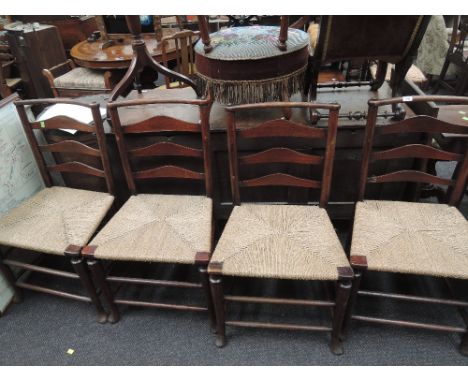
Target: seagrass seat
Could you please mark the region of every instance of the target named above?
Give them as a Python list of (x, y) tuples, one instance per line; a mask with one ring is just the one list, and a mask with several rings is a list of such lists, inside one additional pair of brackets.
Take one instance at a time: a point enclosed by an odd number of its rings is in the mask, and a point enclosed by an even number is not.
[(94, 254), (95, 258), (115, 260), (163, 262), (190, 264), (195, 263), (197, 253), (207, 253), (211, 251), (212, 235), (211, 223), (212, 213), (212, 200), (206, 196), (186, 195), (173, 195), (139, 194), (131, 197), (89, 244), (96, 247)]
[[(346, 332), (351, 319), (363, 322), (434, 330), (463, 334), (460, 348), (461, 354), (468, 355), (468, 329), (466, 324), (457, 326), (423, 322), (423, 318), (413, 321), (366, 315), (352, 310), (356, 299), (372, 298), (375, 305), (375, 298), (380, 298), (415, 303), (436, 304), (458, 307), (463, 319), (468, 303), (452, 285), (453, 279), (468, 279), (468, 223), (457, 207), (462, 199), (468, 179), (468, 152), (461, 153), (441, 149), (433, 146), (434, 138), (441, 134), (467, 134), (466, 125), (446, 122), (429, 115), (419, 115), (379, 127), (376, 123), (378, 107), (403, 103), (433, 102), (468, 105), (468, 97), (432, 96), (416, 96), (369, 101), (368, 117), (365, 134), (358, 195), (359, 201), (356, 206), (350, 254), (350, 262), (355, 274), (343, 331)], [(434, 296), (433, 287), (430, 295), (421, 296), (413, 292), (398, 293), (381, 290), (367, 290), (361, 287), (361, 280), (368, 271), (377, 277), (383, 273), (390, 278), (396, 273), (403, 277), (410, 276), (435, 283), (443, 281), (450, 298)], [(411, 191), (412, 201), (387, 201), (365, 200), (366, 187), (383, 187), (388, 183), (402, 184)], [(420, 197), (422, 184), (432, 184), (446, 187), (446, 204), (416, 203)], [(457, 168), (451, 178), (431, 174), (428, 166), (429, 160), (438, 160), (458, 162)], [(375, 150), (374, 142), (384, 136), (394, 136), (404, 134), (410, 139), (406, 144), (383, 150)], [(406, 161), (408, 169), (393, 171), (390, 163)]]
[(50, 254), (63, 255), (69, 245), (85, 246), (114, 202), (114, 196), (104, 193), (56, 186), (55, 187), (45, 188), (0, 218), (0, 244)]
[[(229, 160), (231, 187), (234, 207), (210, 261), (208, 270), (216, 315), (217, 331), (216, 345), (221, 348), (225, 343), (226, 326), (331, 332), (330, 350), (335, 354), (342, 354), (340, 333), (353, 276), (351, 268), (326, 210), (329, 197), (340, 105), (296, 102), (270, 102), (227, 107)], [(332, 319), (329, 325), (301, 325), (229, 319), (228, 302), (263, 304), (276, 304), (299, 305), (316, 308), (332, 308)], [(285, 280), (299, 280), (308, 285), (313, 282), (319, 283), (327, 290), (323, 299), (301, 299), (243, 295), (225, 295), (224, 279), (234, 283), (246, 278)], [(261, 198), (255, 195), (254, 200), (259, 203), (241, 203), (241, 197), (246, 198), (258, 187), (268, 187), (272, 195), (279, 190), (294, 192), (302, 190), (310, 194), (301, 205), (275, 203), (276, 199), (265, 196), (269, 191), (265, 191)], [(267, 119), (255, 126), (246, 127), (237, 117), (242, 111), (277, 110), (291, 107), (293, 119)], [(318, 128), (311, 126), (311, 121), (297, 118), (300, 115), (308, 115), (317, 108), (329, 111), (328, 128)], [(318, 140), (325, 144), (323, 155), (316, 155), (314, 148)], [(252, 142), (260, 138), (267, 143), (260, 149), (252, 149)], [(249, 147), (248, 154), (243, 154), (237, 147)], [(318, 201), (311, 195), (315, 191)]]
[[(172, 99), (168, 100), (141, 99), (107, 103), (127, 183), (132, 195), (123, 206), (82, 251), (110, 310), (109, 322), (117, 322), (120, 317), (118, 305), (126, 305), (207, 312), (213, 327), (215, 321), (211, 300), (208, 277), (206, 269), (212, 252), (213, 228), (211, 160), (209, 128), (209, 116), (212, 99)], [(152, 286), (164, 286), (202, 290), (206, 304), (178, 304), (155, 301), (129, 300), (121, 297), (120, 288), (113, 289), (113, 282), (121, 284), (132, 284)], [(115, 271), (111, 265), (118, 262), (134, 265), (143, 262), (147, 265), (164, 263), (189, 265), (183, 269), (197, 269), (197, 282), (193, 282), (187, 277), (183, 280), (157, 279), (155, 275), (145, 272), (144, 277), (122, 275)], [(199, 123), (193, 123), (164, 115), (166, 108), (174, 105), (199, 110)], [(149, 118), (133, 123), (126, 122), (124, 113), (130, 107), (150, 107), (155, 114)], [(181, 181), (187, 191), (185, 195), (168, 193), (166, 186)], [(199, 190), (204, 187), (205, 195), (195, 195), (194, 186)], [(156, 187), (165, 193), (151, 193)], [(147, 190), (140, 193), (136, 190)]]
[[(0, 244), (7, 249), (0, 254), (0, 272), (5, 276), (14, 292), (14, 302), (21, 301), (21, 289), (27, 289), (84, 302), (92, 303), (97, 313), (99, 322), (103, 323), (107, 321), (107, 314), (102, 306), (80, 252), (112, 210), (114, 198), (114, 188), (109, 159), (107, 155), (102, 116), (98, 103), (88, 103), (67, 99), (53, 99), (20, 100), (15, 103), (24, 131), (42, 177), (45, 188), (23, 202), (0, 218)], [(54, 289), (44, 282), (37, 284), (28, 277), (36, 272), (51, 276), (79, 280), (85, 293), (71, 293), (62, 289)], [(35, 107), (44, 108), (45, 105), (51, 107), (35, 118), (28, 110)], [(54, 268), (43, 261), (57, 254), (61, 259), (53, 262)], [(34, 257), (31, 263), (31, 258), (24, 250), (33, 251)], [(79, 188), (65, 187), (75, 183)], [(70, 266), (74, 271), (67, 271)], [(62, 268), (55, 267), (60, 263)]]
[(366, 200), (357, 204), (354, 223), (354, 232), (351, 250), (351, 256), (366, 256), (368, 270), (467, 279), (468, 275), (468, 222), (457, 208), (443, 204), (402, 202), (398, 201), (382, 201)]
[(331, 222), (325, 210), (316, 206), (282, 205), (273, 205), (245, 203), (234, 208), (213, 255), (212, 262), (222, 264), (221, 271), (223, 275), (234, 276), (310, 280), (338, 280), (339, 275), (336, 268), (349, 266), (345, 253), (341, 245)]

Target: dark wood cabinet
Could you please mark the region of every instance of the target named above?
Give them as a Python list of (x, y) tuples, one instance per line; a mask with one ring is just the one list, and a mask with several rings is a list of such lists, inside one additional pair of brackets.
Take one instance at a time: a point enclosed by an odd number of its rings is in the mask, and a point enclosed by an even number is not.
[(20, 76), (24, 84), (25, 96), (28, 98), (52, 97), (52, 92), (48, 83), (42, 72), (43, 69), (52, 67), (67, 60), (62, 41), (57, 27), (48, 25), (14, 23), (4, 26), (8, 33), (8, 39), (11, 51), (16, 60)]

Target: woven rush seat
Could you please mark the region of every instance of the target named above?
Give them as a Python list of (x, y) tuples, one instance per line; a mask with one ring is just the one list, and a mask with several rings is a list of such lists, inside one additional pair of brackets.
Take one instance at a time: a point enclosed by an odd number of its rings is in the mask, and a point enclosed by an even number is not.
[(236, 276), (310, 280), (338, 280), (337, 267), (350, 267), (346, 256), (325, 209), (314, 206), (276, 205), (266, 205), (246, 203), (235, 207), (230, 217), (213, 255), (209, 266), (209, 271), (219, 263), (222, 265), (221, 272), (225, 275)]
[(370, 200), (357, 203), (354, 225), (351, 256), (366, 256), (368, 270), (468, 279), (468, 223), (457, 208), (441, 204), (418, 203)]
[(197, 252), (211, 252), (212, 231), (211, 227), (212, 213), (212, 200), (204, 196), (176, 195), (139, 194), (130, 198), (91, 242), (89, 246), (96, 246), (94, 257), (102, 259), (130, 261), (144, 261), (194, 264)]
[(74, 89), (85, 89), (106, 90), (107, 88), (105, 82), (104, 74), (102, 72), (82, 67), (77, 67), (62, 75), (54, 79), (54, 83), (55, 87), (59, 88)]
[(105, 193), (82, 190), (55, 186), (56, 187), (45, 188), (0, 218), (0, 244), (50, 254), (63, 255), (68, 245), (75, 245), (82, 246), (86, 245), (112, 205), (114, 197)]
[(206, 53), (201, 39), (194, 45), (197, 74), (209, 88), (213, 90), (214, 99), (223, 104), (234, 104), (258, 102), (281, 99), (285, 89), (290, 95), (302, 89), (308, 57), (309, 37), (306, 32), (292, 28), (288, 28), (287, 50), (280, 50), (278, 46), (278, 37), (280, 33), (280, 28), (275, 26), (247, 26), (243, 27), (234, 27), (220, 30), (210, 35), (212, 50)]

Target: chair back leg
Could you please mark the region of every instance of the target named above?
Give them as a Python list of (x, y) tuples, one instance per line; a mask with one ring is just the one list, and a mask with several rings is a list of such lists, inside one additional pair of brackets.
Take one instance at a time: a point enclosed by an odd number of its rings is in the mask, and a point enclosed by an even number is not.
[(216, 315), (216, 323), (217, 331), (216, 346), (223, 347), (225, 343), (225, 316), (224, 295), (222, 281), (222, 277), (219, 275), (210, 275), (210, 282), (213, 299), (214, 306)]
[(112, 323), (116, 323), (120, 320), (120, 316), (119, 311), (114, 301), (114, 297), (109, 285), (105, 279), (104, 272), (102, 265), (100, 261), (93, 258), (87, 260), (87, 264), (90, 270), (92, 275), (95, 280), (98, 287), (101, 291), (102, 295), (109, 310), (108, 322)]
[(73, 267), (75, 271), (78, 275), (81, 282), (83, 286), (87, 292), (90, 298), (92, 303), (96, 309), (98, 316), (98, 323), (105, 323), (107, 320), (107, 314), (103, 308), (89, 274), (84, 263), (82, 257), (78, 257), (70, 260)]

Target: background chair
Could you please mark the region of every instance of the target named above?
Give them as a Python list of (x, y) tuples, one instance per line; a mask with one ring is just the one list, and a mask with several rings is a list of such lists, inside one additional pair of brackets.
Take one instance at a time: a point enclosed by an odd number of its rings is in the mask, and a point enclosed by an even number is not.
[[(400, 86), (414, 59), (415, 54), (429, 22), (431, 16), (322, 16), (315, 49), (311, 51), (305, 83), (304, 94), (309, 96), (309, 99), (316, 99), (317, 88), (326, 87), (344, 87), (369, 85), (372, 90), (376, 90), (384, 83), (388, 63), (395, 63), (395, 75), (393, 79), (392, 88), (393, 95), (397, 94)], [(378, 60), (376, 79), (369, 81), (345, 82), (336, 82), (332, 84), (318, 84), (318, 76), (322, 65), (334, 62), (353, 60)]]
[[(200, 33), (188, 30), (184, 30), (169, 36), (163, 37), (161, 42), (162, 46), (162, 62), (165, 67), (169, 68), (172, 63), (168, 60), (167, 46), (171, 40), (174, 42), (176, 51), (175, 67), (172, 67), (173, 70), (189, 78), (194, 79), (196, 71), (195, 64), (195, 59), (193, 47)], [(165, 76), (166, 85), (159, 88), (177, 88), (186, 87), (190, 85), (180, 81), (172, 82), (170, 76)]]
[(111, 76), (111, 72), (107, 71), (103, 72), (98, 70), (94, 70), (82, 67), (76, 67), (73, 61), (69, 59), (65, 62), (57, 65), (51, 68), (43, 70), (43, 74), (47, 79), (55, 97), (78, 97), (88, 95), (106, 93), (112, 91)]
[[(116, 305), (126, 305), (196, 311), (208, 311), (213, 326), (214, 320), (206, 268), (211, 254), (213, 236), (212, 211), (212, 181), (209, 127), (210, 100), (136, 100), (109, 103), (108, 107), (129, 189), (133, 195), (81, 253), (88, 258), (88, 264), (98, 283), (111, 310), (110, 320), (115, 323), (119, 318), (119, 313)], [(110, 288), (110, 284), (116, 283), (196, 289), (202, 287), (206, 300), (205, 306), (145, 301), (121, 298)], [(105, 271), (101, 261), (124, 262), (135, 264), (182, 264), (199, 270), (199, 282), (158, 280), (150, 276), (145, 278), (120, 276)], [(159, 114), (137, 123), (128, 124), (120, 120), (119, 111), (127, 107), (142, 106), (160, 107), (161, 112), (174, 105), (199, 108), (200, 123), (190, 123)], [(160, 180), (159, 184), (151, 183), (151, 191), (157, 186), (161, 187), (171, 181), (196, 181), (204, 183), (205, 195), (180, 195), (145, 193), (138, 193), (137, 189), (144, 189), (143, 183)], [(191, 144), (177, 141), (177, 132), (193, 133), (194, 139)]]
[[(214, 252), (208, 268), (217, 321), (217, 347), (225, 344), (225, 325), (231, 326), (332, 332), (331, 349), (334, 354), (342, 354), (339, 338), (345, 308), (351, 285), (352, 271), (325, 208), (328, 203), (334, 155), (338, 117), (340, 105), (334, 104), (283, 103), (283, 102), (228, 107), (228, 136), (229, 160), (234, 208)], [(335, 297), (322, 300), (309, 300), (233, 295), (224, 295), (223, 279), (229, 276), (311, 281), (324, 281), (335, 284)], [(228, 302), (287, 304), (331, 308), (333, 317), (331, 326), (256, 322), (226, 319), (225, 306)], [(259, 109), (289, 107), (299, 112), (307, 112), (311, 109), (327, 109), (330, 113), (328, 128), (316, 128), (283, 119), (268, 120), (255, 127), (246, 129), (236, 124), (237, 113)], [(241, 189), (269, 186), (320, 190), (319, 205), (288, 205), (249, 203), (241, 203)], [(321, 166), (320, 180), (296, 176), (281, 171), (248, 178), (240, 170), (250, 170), (262, 164), (308, 167)], [(238, 143), (267, 137), (275, 142), (273, 147), (246, 155), (238, 156)], [(314, 140), (326, 140), (326, 149), (323, 155), (309, 154)], [(289, 148), (294, 144), (291, 140), (301, 141), (299, 151)]]
[[(355, 273), (347, 318), (367, 322), (428, 329), (458, 333), (464, 333), (460, 351), (468, 356), (468, 337), (466, 328), (460, 327), (367, 316), (351, 312), (357, 297), (380, 297), (405, 301), (441, 304), (458, 307), (462, 310), (468, 306), (467, 302), (461, 301), (454, 295), (449, 299), (365, 290), (360, 288), (360, 282), (365, 272), (377, 272), (382, 278), (382, 273), (427, 276), (446, 281), (451, 292), (450, 279), (468, 279), (468, 223), (456, 207), (461, 200), (468, 178), (468, 152), (463, 154), (442, 150), (432, 146), (435, 135), (442, 133), (462, 134), (468, 131), (467, 127), (448, 123), (426, 115), (420, 115), (376, 129), (376, 117), (379, 107), (404, 101), (404, 97), (382, 100), (370, 100), (362, 160), (359, 196), (354, 219), (350, 260)], [(420, 203), (395, 201), (365, 200), (365, 192), (368, 184), (380, 184), (389, 182), (410, 182), (442, 185), (448, 187), (448, 204)], [(462, 164), (452, 180), (426, 173), (429, 159), (457, 161)], [(389, 134), (408, 134), (416, 138), (413, 143), (381, 151), (373, 151), (373, 142), (383, 135)], [(407, 158), (417, 158), (419, 163), (417, 169), (403, 170), (376, 174), (371, 164), (382, 161), (394, 161)], [(412, 98), (411, 102), (426, 101), (468, 104), (468, 98), (436, 96), (417, 96)], [(466, 319), (465, 312), (461, 316)]]
[[(0, 264), (0, 269), (6, 276), (15, 292), (15, 301), (21, 301), (20, 288), (32, 290), (81, 301), (92, 302), (97, 310), (99, 323), (105, 322), (108, 317), (102, 307), (80, 253), (81, 248), (86, 245), (110, 209), (113, 203), (113, 184), (103, 130), (99, 105), (60, 99), (41, 99), (29, 101), (16, 101), (15, 103), (30, 145), (46, 187), (42, 190), (0, 218), (0, 245), (6, 246), (11, 254), (15, 248), (22, 249), (17, 259), (4, 256)], [(62, 115), (43, 120), (29, 121), (25, 108), (31, 106), (57, 105), (58, 104), (84, 108), (93, 123), (89, 125)], [(54, 186), (54, 178), (51, 173), (72, 173), (102, 178), (105, 182), (108, 193), (98, 192), (59, 186)], [(82, 295), (58, 290), (32, 283), (27, 278), (34, 272), (71, 279), (79, 279), (88, 295)], [(25, 250), (40, 254), (39, 260), (45, 260), (46, 255), (65, 256), (72, 266), (75, 272), (57, 269), (29, 262)], [(77, 142), (71, 134), (59, 130), (64, 128), (77, 130), (77, 135), (85, 134), (94, 137), (94, 144), (88, 145)], [(56, 143), (44, 144), (39, 135), (41, 130), (47, 138), (47, 133), (58, 133), (69, 138)], [(10, 268), (19, 268), (23, 272), (17, 277)], [(64, 155), (68, 157), (67, 161), (58, 161)]]
[[(468, 23), (468, 17), (456, 16), (454, 21), (452, 34), (448, 51), (437, 83), (434, 92), (436, 94), (440, 87), (440, 85), (458, 95), (463, 95), (467, 92), (468, 86)], [(455, 86), (452, 86), (446, 79), (447, 72), (450, 64), (455, 65), (459, 73)]]

